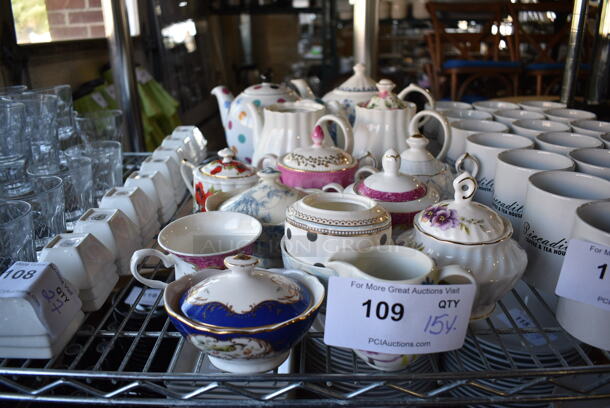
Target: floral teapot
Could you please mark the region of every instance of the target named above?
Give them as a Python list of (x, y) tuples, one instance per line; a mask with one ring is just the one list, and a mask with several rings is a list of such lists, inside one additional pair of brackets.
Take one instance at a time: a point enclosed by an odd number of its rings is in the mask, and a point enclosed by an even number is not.
[(217, 97), (223, 126), (225, 130), (227, 145), (235, 151), (237, 159), (251, 163), (254, 151), (254, 120), (246, 107), (246, 103), (251, 103), (259, 107), (264, 107), (272, 104), (295, 101), (299, 99), (298, 95), (285, 85), (271, 83), (263, 76), (263, 82), (259, 84), (250, 86), (235, 98), (226, 86), (217, 86), (210, 92)]
[[(434, 107), (434, 101), (428, 91), (412, 83), (397, 95), (392, 92), (395, 85), (391, 80), (383, 79), (377, 85), (378, 93), (366, 103), (362, 103), (356, 106), (356, 116), (354, 128), (354, 154), (358, 157), (369, 151), (380, 164), (384, 154), (389, 148), (401, 152), (407, 149), (406, 138), (409, 134), (409, 125), (414, 122), (416, 111), (416, 104), (404, 101), (401, 99), (412, 91), (420, 92), (428, 99), (430, 104)], [(449, 134), (450, 130), (442, 115), (432, 110), (423, 110), (415, 121), (418, 125), (421, 116), (430, 116), (436, 118), (441, 124), (445, 135)]]
[[(335, 101), (341, 105), (349, 122), (353, 126), (355, 119), (355, 105), (369, 101), (377, 92), (376, 82), (365, 74), (365, 66), (359, 63), (353, 67), (354, 73), (351, 77), (336, 88), (322, 97), (324, 103)], [(315, 96), (306, 81), (302, 79), (295, 79), (290, 82), (297, 88), (302, 98), (315, 99)]]

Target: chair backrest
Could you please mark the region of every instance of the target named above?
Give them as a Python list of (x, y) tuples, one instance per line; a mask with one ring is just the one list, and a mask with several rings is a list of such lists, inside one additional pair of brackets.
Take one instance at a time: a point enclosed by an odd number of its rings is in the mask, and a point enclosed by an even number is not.
[(512, 18), (518, 58), (525, 63), (557, 63), (562, 61), (565, 55), (559, 48), (567, 46), (570, 32), (570, 17), (573, 6), (573, 0), (563, 0), (561, 1), (544, 1), (536, 3), (517, 3), (509, 4), (509, 11)]
[[(500, 28), (502, 22), (508, 14), (504, 2), (464, 2), (454, 3), (428, 2), (426, 6), (430, 14), (434, 32), (433, 36), (428, 41), (433, 61), (436, 66), (440, 66), (449, 54), (453, 58), (468, 60), (508, 60), (512, 61), (516, 60), (516, 54), (514, 48), (514, 42), (510, 35), (502, 35)], [(479, 28), (478, 30), (459, 30), (451, 26), (459, 21), (476, 22)], [(507, 46), (503, 49), (500, 45), (503, 39)]]

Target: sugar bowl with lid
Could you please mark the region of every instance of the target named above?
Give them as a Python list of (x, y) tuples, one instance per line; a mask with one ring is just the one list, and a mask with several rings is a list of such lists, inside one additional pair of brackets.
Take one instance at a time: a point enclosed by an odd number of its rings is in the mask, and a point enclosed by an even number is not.
[(259, 259), (243, 254), (224, 258), (228, 271), (205, 270), (193, 275), (188, 275), (168, 284), (154, 280), (143, 282), (151, 287), (164, 289), (164, 306), (172, 322), (181, 334), (200, 350), (207, 353), (212, 363), (219, 369), (234, 373), (261, 373), (276, 368), (287, 358), (291, 348), (301, 339), (313, 322), (324, 299), (325, 291), (321, 283), (314, 277), (304, 272), (286, 270), (278, 273), (256, 268)]
[(429, 186), (413, 177), (399, 172), (401, 164), (401, 156), (393, 149), (388, 149), (382, 159), (382, 165), (383, 171), (379, 172), (377, 169), (366, 166), (358, 170), (357, 176), (364, 173), (373, 173), (369, 176), (347, 187), (344, 192), (368, 197), (374, 199), (391, 214), (393, 226), (400, 225), (411, 229), (414, 216), (420, 211), (439, 201), (440, 197), (438, 190), (434, 186)]
[(214, 193), (220, 191), (230, 192), (231, 191), (242, 191), (256, 184), (258, 180), (255, 170), (251, 166), (234, 159), (234, 152), (228, 147), (217, 152), (221, 159), (214, 160), (206, 164), (200, 166), (196, 166), (184, 160), (183, 161), (180, 169), (182, 177), (193, 198), (194, 211), (205, 211), (205, 203), (208, 197)]
[(392, 240), (392, 230), (390, 214), (380, 205), (372, 199), (354, 194), (332, 193), (321, 192), (308, 195), (291, 205), (286, 212), (284, 242), (285, 250), (292, 256), (306, 263), (321, 266), (333, 253), (343, 249), (361, 249), (376, 245), (390, 244)]
[(419, 249), (436, 260), (439, 265), (458, 264), (469, 270), (477, 281), (478, 289), (473, 308), (472, 319), (484, 318), (493, 311), (496, 302), (511, 289), (523, 274), (527, 263), (527, 253), (511, 237), (513, 232), (511, 223), (486, 206), (472, 201), (477, 188), (476, 180), (467, 172), (463, 172), (454, 181), (455, 196), (453, 200), (443, 201), (420, 212), (414, 219), (414, 229), (405, 233), (405, 240), (409, 246)]

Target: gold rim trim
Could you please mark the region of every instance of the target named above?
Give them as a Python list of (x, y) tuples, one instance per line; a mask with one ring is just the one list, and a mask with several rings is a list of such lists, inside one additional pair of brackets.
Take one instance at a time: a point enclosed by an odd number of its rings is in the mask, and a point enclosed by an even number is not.
[(325, 235), (329, 236), (346, 237), (369, 236), (377, 235), (382, 232), (388, 229), (388, 227), (392, 223), (389, 221), (382, 226), (378, 227), (373, 230), (368, 230), (361, 233), (355, 232), (348, 232), (344, 234), (339, 233), (335, 230), (320, 228), (319, 229), (308, 227), (307, 225), (303, 224), (290, 220), (286, 219), (285, 222), (297, 228), (299, 228), (307, 232), (319, 233)]
[(320, 224), (323, 225), (327, 225), (337, 227), (363, 227), (384, 224), (391, 220), (391, 217), (387, 211), (377, 216), (362, 220), (331, 220), (306, 214), (291, 207), (288, 208), (286, 221), (289, 221), (288, 216), (293, 216), (302, 220)]
[(325, 294), (321, 297), (319, 301), (301, 314), (289, 320), (277, 324), (233, 329), (220, 326), (210, 325), (203, 323), (195, 324), (188, 319), (170, 309), (164, 293), (165, 309), (168, 314), (187, 326), (197, 330), (201, 330), (217, 334), (253, 334), (273, 331), (291, 324), (308, 319), (308, 318), (320, 308), (325, 298)]

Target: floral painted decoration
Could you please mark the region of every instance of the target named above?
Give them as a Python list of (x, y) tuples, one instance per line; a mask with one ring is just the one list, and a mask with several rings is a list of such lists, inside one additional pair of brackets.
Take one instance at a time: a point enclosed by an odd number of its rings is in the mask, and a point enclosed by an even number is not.
[(460, 217), (455, 209), (448, 208), (448, 203), (444, 203), (430, 207), (423, 211), (421, 218), (422, 222), (430, 223), (432, 227), (437, 227), (444, 231), (455, 228), (458, 228), (467, 234), (471, 234), (471, 227), (478, 227), (483, 229), (484, 220), (480, 219)]
[(195, 200), (198, 206), (199, 212), (205, 212), (205, 204), (208, 198), (217, 191), (212, 187), (209, 188), (207, 192), (204, 189), (203, 183), (198, 182), (195, 187)]

